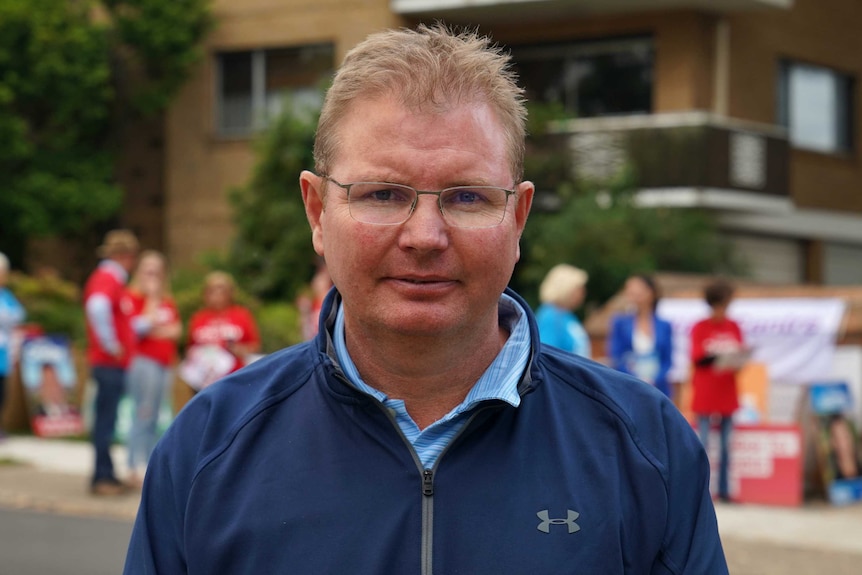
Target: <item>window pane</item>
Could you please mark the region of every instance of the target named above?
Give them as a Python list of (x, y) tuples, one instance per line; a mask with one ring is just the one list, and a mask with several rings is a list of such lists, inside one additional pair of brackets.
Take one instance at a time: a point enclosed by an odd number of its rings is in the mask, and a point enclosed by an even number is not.
[(220, 54), (218, 58), (220, 76), (218, 120), (219, 131), (223, 133), (234, 134), (248, 133), (252, 128), (253, 111), (252, 96), (252, 52), (235, 52)]
[(853, 82), (852, 78), (828, 68), (792, 62), (783, 62), (780, 69), (779, 86), (779, 109), (780, 123), (788, 128), (790, 140), (795, 147), (820, 152), (831, 153), (847, 151), (852, 147), (852, 116)]
[(835, 76), (830, 71), (804, 66), (794, 66), (790, 71), (789, 83), (790, 97), (790, 138), (795, 145), (819, 151), (828, 152), (838, 150), (837, 105), (837, 85)]
[(590, 117), (651, 112), (653, 84), (653, 44), (649, 37), (595, 42), (513, 47), (512, 54), (529, 100), (561, 104), (571, 113), (579, 117)]
[(266, 79), (265, 84), (267, 113), (270, 117), (281, 113), (285, 97), (289, 95), (296, 112), (300, 110), (319, 109), (323, 97), (321, 82), (333, 72), (334, 54), (332, 45), (325, 44), (267, 50), (266, 55)]

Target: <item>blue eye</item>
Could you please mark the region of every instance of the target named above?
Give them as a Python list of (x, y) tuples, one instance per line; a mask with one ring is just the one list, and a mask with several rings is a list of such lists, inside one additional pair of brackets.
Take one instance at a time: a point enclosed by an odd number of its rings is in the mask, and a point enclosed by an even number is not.
[(351, 200), (372, 203), (391, 203), (412, 202), (412, 190), (395, 185), (390, 184), (368, 183), (357, 183), (353, 185), (351, 192)]
[(442, 199), (445, 205), (449, 205), (462, 207), (483, 205), (496, 203), (493, 198), (494, 194), (499, 194), (500, 191), (492, 188), (487, 189), (477, 188), (465, 188), (452, 188), (445, 191)]

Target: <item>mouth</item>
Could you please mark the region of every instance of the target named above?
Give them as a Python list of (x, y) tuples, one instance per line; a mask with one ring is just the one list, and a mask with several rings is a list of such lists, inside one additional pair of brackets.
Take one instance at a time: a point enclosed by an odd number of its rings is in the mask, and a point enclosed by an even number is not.
[(446, 283), (451, 283), (455, 281), (450, 278), (439, 276), (427, 276), (423, 277), (411, 276), (402, 276), (398, 277), (394, 277), (395, 281), (403, 282), (415, 285), (424, 285)]

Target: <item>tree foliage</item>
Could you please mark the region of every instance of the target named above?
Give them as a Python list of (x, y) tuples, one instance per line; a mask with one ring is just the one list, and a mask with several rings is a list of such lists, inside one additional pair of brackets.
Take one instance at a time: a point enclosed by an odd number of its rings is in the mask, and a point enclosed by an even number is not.
[(151, 113), (164, 107), (184, 79), (187, 69), (197, 56), (197, 46), (210, 23), (206, 0), (106, 0), (103, 6), (94, 0), (0, 0), (0, 142), (0, 174), (0, 248), (19, 264), (28, 236), (76, 234), (116, 214), (123, 196), (115, 177), (117, 135), (126, 113)]
[(185, 80), (188, 70), (201, 56), (200, 41), (213, 25), (209, 9), (210, 0), (103, 0), (103, 4), (110, 11), (114, 34), (115, 59), (127, 68), (122, 78), (135, 87), (129, 94), (132, 104), (136, 109), (145, 113), (154, 113), (164, 108)]
[(522, 242), (522, 261), (519, 265), (513, 283), (530, 302), (536, 304), (538, 287), (547, 271), (556, 263), (569, 263), (585, 269), (591, 275), (587, 288), (587, 309), (604, 303), (621, 288), (627, 277), (635, 273), (649, 273), (660, 271), (712, 273), (720, 271), (738, 271), (729, 247), (721, 238), (713, 218), (704, 211), (662, 207), (653, 208), (636, 205), (634, 180), (625, 172), (610, 182), (575, 185), (572, 181), (561, 184), (557, 191), (561, 199), (561, 209), (553, 212), (534, 211), (526, 227)]
[(311, 232), (306, 218), (298, 181), (300, 171), (313, 165), (313, 140), (317, 117), (315, 113), (292, 113), (296, 108), (289, 104), (283, 108), (290, 111), (275, 118), (269, 128), (257, 142), (258, 161), (248, 186), (232, 190), (231, 196), (237, 232), (229, 256), (229, 266), (238, 279), (249, 292), (262, 299), (292, 301), (306, 285), (313, 273), (316, 257), (311, 244)]

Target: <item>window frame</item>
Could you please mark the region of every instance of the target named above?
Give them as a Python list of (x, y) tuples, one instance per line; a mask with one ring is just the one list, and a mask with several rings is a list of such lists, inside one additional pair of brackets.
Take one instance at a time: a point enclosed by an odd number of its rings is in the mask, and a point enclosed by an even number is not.
[[(646, 48), (649, 52), (649, 89), (648, 100), (642, 109), (623, 111), (592, 115), (584, 115), (582, 106), (577, 100), (577, 83), (566, 87), (561, 103), (568, 112), (579, 118), (624, 116), (655, 113), (655, 96), (657, 52), (654, 34), (646, 32), (630, 35), (533, 43), (513, 44), (509, 46), (516, 67), (528, 65), (532, 61), (541, 61), (539, 54), (545, 54), (548, 61), (556, 59), (564, 63), (559, 74), (565, 74), (567, 66), (573, 66), (578, 59), (623, 53), (627, 50), (639, 50)], [(536, 101), (545, 102), (541, 97)]]
[[(857, 144), (854, 130), (856, 115), (857, 81), (853, 74), (836, 67), (824, 65), (794, 58), (784, 57), (779, 59), (777, 69), (776, 123), (786, 129), (789, 144), (795, 150), (834, 156), (847, 156), (854, 152)], [(836, 117), (831, 118), (835, 128), (839, 131), (831, 135), (836, 145), (827, 147), (795, 138), (791, 121), (792, 108), (791, 77), (793, 70), (807, 70), (827, 73), (835, 82), (837, 91), (834, 96), (839, 96), (843, 99), (836, 102)]]
[[(255, 49), (225, 50), (214, 51), (214, 94), (213, 129), (216, 136), (223, 139), (250, 138), (269, 125), (269, 98), (272, 91), (267, 88), (267, 54), (283, 50), (324, 50), (330, 52), (331, 62), (328, 70), (319, 72), (320, 81), (334, 73), (335, 65), (335, 43), (326, 41), (296, 45), (260, 47)], [(225, 99), (224, 81), (225, 77), (225, 54), (250, 54), (251, 60), (250, 96), (251, 118), (248, 126), (236, 128), (226, 128), (224, 119)], [(297, 91), (303, 88), (314, 87), (312, 85), (290, 88)]]

